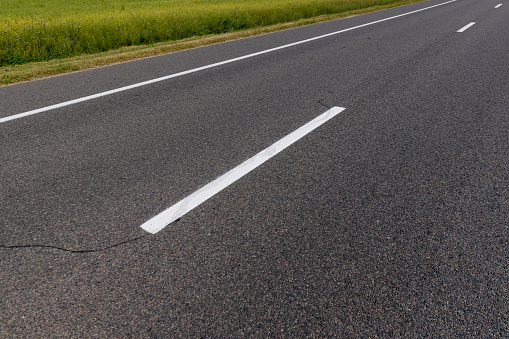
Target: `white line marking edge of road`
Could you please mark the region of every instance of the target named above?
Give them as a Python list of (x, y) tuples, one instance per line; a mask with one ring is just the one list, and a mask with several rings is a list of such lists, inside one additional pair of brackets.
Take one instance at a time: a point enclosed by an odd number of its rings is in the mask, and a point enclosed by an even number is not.
[(476, 24), (476, 22), (472, 22), (463, 27), (459, 30), (456, 32), (461, 33), (465, 31), (472, 26)]
[(103, 92), (56, 104), (2, 118), (0, 118), (0, 124), (25, 117), (52, 110), (113, 94), (162, 81), (192, 73), (216, 67), (249, 58), (279, 50), (317, 40), (360, 28), (372, 25), (423, 11), (458, 1), (459, 0), (450, 0), (445, 2), (416, 10), (390, 17), (341, 30), (318, 36), (273, 48), (215, 63), (173, 74), (122, 87)]
[(303, 137), (337, 115), (345, 109), (341, 107), (333, 107), (319, 116), (304, 125), (244, 162), (175, 204), (164, 211), (145, 222), (139, 227), (150, 233), (155, 234), (167, 226), (227, 187), (253, 170)]

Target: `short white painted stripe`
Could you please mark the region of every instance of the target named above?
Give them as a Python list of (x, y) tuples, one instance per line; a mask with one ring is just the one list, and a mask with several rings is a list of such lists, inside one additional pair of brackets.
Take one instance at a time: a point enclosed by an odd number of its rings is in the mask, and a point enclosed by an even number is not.
[(208, 184), (141, 225), (141, 228), (150, 233), (154, 234), (161, 230), (171, 223), (184, 215), (210, 198), (259, 166), (303, 137), (335, 116), (345, 109), (341, 107), (334, 107), (278, 141), (264, 150)]
[(298, 45), (332, 36), (360, 28), (409, 15), (451, 3), (458, 1), (459, 0), (451, 0), (446, 2), (405, 13), (379, 20), (356, 26), (326, 34), (292, 43), (269, 49), (220, 62), (215, 63), (173, 74), (150, 80), (95, 94), (56, 104), (2, 118), (0, 118), (0, 123), (18, 119), (40, 113), (63, 107), (94, 99), (121, 92), (159, 82), (166, 80), (212, 68), (264, 54), (287, 48)]
[(497, 4), (499, 5), (495, 6), (496, 9), (500, 8), (503, 4)]
[(472, 22), (470, 23), (459, 30), (457, 32), (461, 33), (465, 31), (476, 23), (477, 22)]

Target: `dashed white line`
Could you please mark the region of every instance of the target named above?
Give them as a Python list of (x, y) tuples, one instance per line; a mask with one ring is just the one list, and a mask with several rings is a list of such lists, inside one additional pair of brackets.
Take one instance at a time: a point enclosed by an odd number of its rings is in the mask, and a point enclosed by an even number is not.
[(493, 8), (497, 9), (499, 8), (504, 4), (498, 4), (498, 5)]
[(461, 33), (465, 31), (476, 23), (477, 22), (472, 22), (468, 24), (459, 30), (457, 32)]
[(409, 15), (451, 3), (458, 1), (459, 0), (451, 0), (446, 2), (423, 8), (398, 15), (360, 25), (337, 31), (311, 38), (269, 49), (220, 62), (215, 63), (173, 74), (150, 80), (130, 85), (91, 95), (60, 103), (25, 112), (2, 118), (0, 118), (0, 124), (5, 122), (22, 118), (36, 114), (71, 105), (98, 98), (151, 84), (174, 78), (227, 64), (283, 49), (332, 36), (360, 28)]
[(300, 139), (315, 129), (334, 117), (345, 109), (341, 107), (334, 107), (283, 138), (259, 153), (195, 192), (141, 225), (141, 228), (150, 233), (154, 234), (158, 232), (174, 221), (181, 217), (213, 196), (236, 181), (262, 164)]

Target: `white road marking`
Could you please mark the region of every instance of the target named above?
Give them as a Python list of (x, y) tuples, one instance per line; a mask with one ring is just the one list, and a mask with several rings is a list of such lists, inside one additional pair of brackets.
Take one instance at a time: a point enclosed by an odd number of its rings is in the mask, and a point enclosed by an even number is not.
[(459, 30), (457, 32), (461, 33), (465, 31), (469, 28), (475, 24), (476, 24), (476, 22), (472, 22), (468, 24)]
[(189, 74), (212, 68), (250, 58), (260, 55), (302, 44), (332, 36), (360, 28), (409, 15), (451, 3), (458, 1), (459, 0), (451, 0), (446, 2), (431, 6), (394, 16), (360, 25), (341, 30), (311, 38), (292, 43), (269, 49), (220, 62), (215, 63), (173, 74), (150, 80), (95, 94), (56, 104), (25, 112), (2, 118), (0, 118), (0, 123), (18, 119), (44, 112), (71, 105), (98, 98), (117, 93), (144, 86)]
[(303, 137), (335, 116), (345, 109), (341, 107), (334, 107), (283, 138), (259, 153), (195, 192), (141, 225), (141, 228), (150, 233), (154, 234), (161, 230), (171, 223), (184, 215), (210, 198), (259, 166)]
[(497, 9), (501, 7), (503, 4), (498, 4), (498, 5), (493, 8), (496, 8)]

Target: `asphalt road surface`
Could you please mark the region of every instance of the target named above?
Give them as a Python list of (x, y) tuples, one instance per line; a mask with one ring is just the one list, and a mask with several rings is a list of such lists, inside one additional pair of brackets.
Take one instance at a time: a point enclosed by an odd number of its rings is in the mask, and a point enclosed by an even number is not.
[[(432, 0), (402, 7), (93, 70), (0, 88), (0, 338), (29, 337), (119, 337), (449, 337), (454, 338), (509, 337), (509, 3), (505, 0)], [(150, 233), (140, 227), (184, 199), (198, 195), (210, 196)], [(256, 155), (273, 155), (212, 194), (202, 191)], [(338, 114), (281, 149), (270, 148), (314, 119), (333, 110)]]

